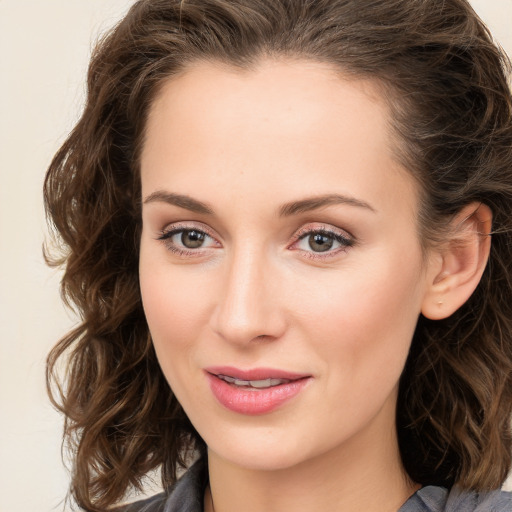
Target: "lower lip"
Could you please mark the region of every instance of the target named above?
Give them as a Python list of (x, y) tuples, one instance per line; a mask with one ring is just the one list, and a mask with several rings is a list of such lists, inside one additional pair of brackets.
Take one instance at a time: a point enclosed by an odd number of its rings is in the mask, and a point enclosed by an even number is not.
[(207, 373), (207, 375), (212, 393), (221, 405), (234, 412), (247, 415), (255, 415), (268, 413), (273, 411), (300, 393), (311, 379), (307, 377), (269, 388), (261, 389), (238, 387), (230, 384), (214, 375)]

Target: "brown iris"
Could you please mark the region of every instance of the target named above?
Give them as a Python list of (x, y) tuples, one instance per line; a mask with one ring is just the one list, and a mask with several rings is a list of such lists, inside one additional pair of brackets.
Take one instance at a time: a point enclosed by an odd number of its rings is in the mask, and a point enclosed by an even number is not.
[(316, 234), (311, 234), (308, 238), (309, 245), (313, 251), (318, 252), (324, 252), (329, 250), (332, 248), (334, 241), (332, 237), (328, 235), (320, 233), (314, 233)]
[(195, 230), (184, 230), (181, 235), (181, 242), (186, 248), (193, 249), (200, 247), (203, 243), (205, 238), (205, 234), (199, 231)]

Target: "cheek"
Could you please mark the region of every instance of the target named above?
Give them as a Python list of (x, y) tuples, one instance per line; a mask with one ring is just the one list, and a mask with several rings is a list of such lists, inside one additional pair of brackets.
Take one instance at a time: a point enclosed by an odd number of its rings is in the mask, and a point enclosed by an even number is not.
[[(147, 321), (155, 341), (159, 341), (167, 338), (170, 332), (178, 334), (183, 321), (183, 316), (190, 314), (189, 306), (183, 296), (177, 293), (178, 287), (167, 276), (163, 275), (159, 276), (157, 272), (149, 273), (141, 272), (141, 291), (144, 309)], [(180, 319), (177, 323), (176, 319)]]
[(179, 269), (173, 272), (171, 266), (165, 260), (165, 256), (154, 255), (144, 249), (142, 244), (139, 269), (141, 293), (144, 310), (155, 348), (164, 370), (167, 364), (167, 357), (161, 357), (170, 353), (177, 355), (186, 350), (191, 345), (191, 341), (199, 334), (198, 330), (207, 323), (203, 320), (207, 317), (205, 301), (198, 298), (206, 298), (201, 288), (201, 284), (192, 279), (184, 272)]
[(366, 264), (329, 277), (317, 290), (301, 300), (302, 304), (295, 303), (295, 307), (303, 311), (302, 324), (308, 331), (308, 338), (314, 341), (322, 359), (330, 364), (330, 378), (345, 379), (356, 385), (354, 389), (365, 389), (377, 380), (387, 379), (387, 389), (396, 384), (404, 366), (421, 307), (421, 289), (419, 282), (421, 267), (418, 262), (407, 265), (400, 264), (400, 258), (390, 257), (373, 258), (373, 264)]
[(194, 340), (200, 336), (199, 326), (207, 324), (201, 318), (201, 309), (198, 303), (198, 293), (197, 288), (185, 279), (180, 279), (180, 273), (176, 272), (174, 277), (166, 264), (161, 272), (156, 265), (145, 265), (145, 261), (141, 256), (140, 277), (140, 284), (144, 310), (158, 360), (163, 373), (174, 394), (180, 402), (190, 393), (194, 395), (201, 396), (196, 382), (188, 378), (194, 366)]

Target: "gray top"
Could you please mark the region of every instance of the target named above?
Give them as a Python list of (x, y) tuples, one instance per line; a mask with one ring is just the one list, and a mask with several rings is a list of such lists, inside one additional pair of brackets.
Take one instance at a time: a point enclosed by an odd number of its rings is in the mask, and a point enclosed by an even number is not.
[[(512, 512), (512, 493), (497, 491), (482, 493), (464, 491), (454, 488), (450, 491), (442, 487), (426, 486), (411, 496), (397, 512)], [(207, 482), (207, 475), (206, 466), (203, 461), (197, 461), (170, 489), (168, 493), (162, 493), (148, 499), (134, 503), (119, 509), (119, 512), (203, 512), (203, 497)]]

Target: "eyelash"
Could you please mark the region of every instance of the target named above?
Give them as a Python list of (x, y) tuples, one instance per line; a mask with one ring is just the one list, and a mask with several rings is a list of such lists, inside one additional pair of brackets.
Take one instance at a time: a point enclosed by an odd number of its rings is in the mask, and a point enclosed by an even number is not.
[(173, 225), (172, 229), (164, 229), (157, 239), (163, 242), (166, 248), (173, 253), (178, 254), (176, 255), (184, 257), (193, 256), (191, 257), (201, 256), (204, 251), (199, 250), (183, 249), (178, 247), (173, 244), (171, 240), (173, 236), (188, 231), (194, 231), (201, 233), (214, 240), (216, 240), (210, 232), (203, 227), (199, 228), (197, 226), (183, 225)]
[(300, 230), (296, 235), (297, 239), (291, 246), (297, 245), (301, 241), (312, 235), (323, 235), (331, 238), (341, 246), (335, 249), (326, 251), (325, 253), (305, 250), (301, 250), (307, 258), (319, 260), (331, 258), (343, 252), (345, 252), (351, 247), (355, 246), (355, 238), (351, 235), (343, 235), (338, 231), (323, 226), (317, 228), (307, 227)]
[[(341, 246), (332, 250), (325, 251), (325, 253), (298, 249), (308, 258), (318, 260), (322, 260), (334, 257), (340, 253), (345, 252), (356, 243), (354, 237), (351, 235), (346, 236), (335, 230), (323, 226), (315, 228), (309, 226), (302, 229), (295, 235), (295, 241), (288, 247), (293, 247), (309, 236), (314, 235), (322, 235), (331, 238)], [(208, 230), (203, 227), (199, 228), (197, 226), (183, 225), (174, 225), (171, 229), (163, 230), (157, 240), (162, 241), (167, 249), (178, 256), (185, 257), (198, 257), (203, 255), (205, 249), (186, 249), (180, 248), (171, 242), (172, 237), (178, 234), (188, 231), (195, 231), (202, 234), (216, 242), (215, 238)]]

